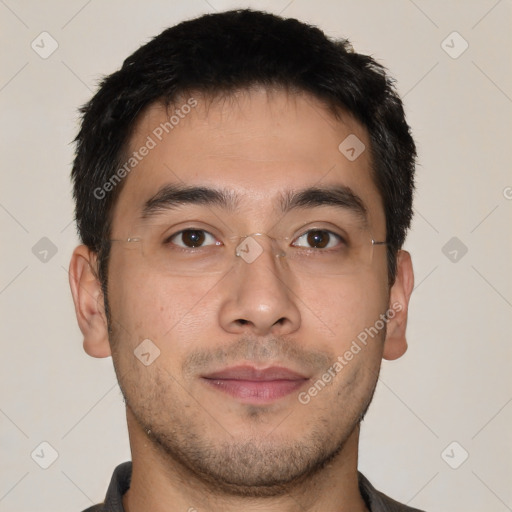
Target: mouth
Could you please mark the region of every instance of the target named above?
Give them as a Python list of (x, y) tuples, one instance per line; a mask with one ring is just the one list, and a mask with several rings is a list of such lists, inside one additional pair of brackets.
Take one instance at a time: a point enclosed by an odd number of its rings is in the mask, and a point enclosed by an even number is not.
[(229, 395), (245, 403), (261, 404), (275, 401), (299, 390), (310, 378), (286, 368), (280, 367), (272, 367), (260, 369), (250, 366), (236, 366), (200, 377), (205, 383), (214, 389)]

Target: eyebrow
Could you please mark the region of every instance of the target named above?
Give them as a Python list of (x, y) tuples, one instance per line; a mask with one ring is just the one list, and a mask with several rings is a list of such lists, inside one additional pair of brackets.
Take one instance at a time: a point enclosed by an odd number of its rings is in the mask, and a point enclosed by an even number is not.
[(187, 186), (172, 184), (168, 184), (163, 187), (154, 195), (146, 201), (142, 210), (141, 218), (146, 219), (168, 210), (176, 208), (184, 204), (192, 204), (208, 206), (217, 206), (230, 211), (235, 210), (238, 205), (238, 200), (235, 194), (229, 190), (221, 189), (215, 189), (207, 187)]
[(344, 209), (349, 211), (356, 215), (365, 225), (368, 223), (368, 214), (367, 209), (362, 199), (347, 186), (343, 185), (333, 185), (324, 187), (311, 187), (296, 191), (291, 191), (284, 194), (281, 199), (281, 207), (284, 214), (294, 209), (307, 208), (312, 208), (322, 206), (331, 206)]
[[(201, 186), (190, 186), (175, 184), (169, 184), (164, 186), (144, 204), (142, 211), (141, 218), (146, 219), (172, 209), (177, 208), (185, 204), (201, 205), (209, 207), (216, 206), (229, 211), (237, 211), (240, 201), (240, 196), (228, 189), (219, 189)], [(347, 186), (343, 185), (332, 185), (323, 187), (311, 187), (294, 191), (288, 191), (281, 195), (279, 202), (279, 206), (283, 214), (298, 209), (307, 209), (322, 206), (332, 206), (350, 211), (356, 215), (365, 225), (368, 220), (367, 210), (362, 199)]]

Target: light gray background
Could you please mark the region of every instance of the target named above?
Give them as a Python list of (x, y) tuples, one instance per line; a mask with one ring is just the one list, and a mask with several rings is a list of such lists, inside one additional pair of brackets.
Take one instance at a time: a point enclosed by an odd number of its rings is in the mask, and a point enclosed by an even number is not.
[[(318, 25), (330, 35), (350, 38), (357, 51), (371, 54), (395, 75), (419, 149), (415, 219), (406, 247), (412, 254), (417, 279), (409, 319), (409, 350), (401, 360), (384, 363), (376, 397), (362, 428), (360, 468), (375, 486), (399, 500), (430, 511), (512, 511), (512, 410), (511, 343), (512, 283), (511, 261), (512, 180), (510, 151), (512, 139), (511, 0), (451, 1), (398, 0), (390, 1), (151, 1), (28, 1), (0, 0), (1, 76), (0, 80), (1, 154), (0, 224), (2, 228), (0, 289), (1, 323), (0, 382), (0, 435), (1, 441), (0, 512), (79, 510), (102, 500), (114, 466), (130, 457), (123, 405), (110, 360), (94, 360), (83, 352), (68, 285), (67, 266), (76, 240), (69, 174), (73, 153), (71, 142), (77, 130), (77, 107), (90, 98), (100, 77), (115, 71), (132, 51), (166, 27), (199, 14), (241, 6), (265, 9)], [(57, 51), (44, 59), (31, 48), (32, 40), (40, 53), (48, 52), (52, 44), (45, 31), (58, 43)], [(47, 470), (39, 466), (51, 462), (52, 453), (45, 440), (59, 455)], [(39, 242), (46, 236), (58, 250), (53, 256), (47, 241)], [(442, 249), (453, 236), (455, 245)]]

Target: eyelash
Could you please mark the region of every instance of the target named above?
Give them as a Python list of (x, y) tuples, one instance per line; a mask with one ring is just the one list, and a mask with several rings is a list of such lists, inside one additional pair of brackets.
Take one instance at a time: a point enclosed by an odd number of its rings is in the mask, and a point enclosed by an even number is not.
[(190, 250), (199, 249), (205, 246), (193, 247), (181, 246), (174, 243), (173, 239), (188, 232), (197, 232), (206, 234), (213, 238), (217, 243), (207, 245), (209, 246), (216, 245), (221, 245), (221, 243), (216, 240), (215, 236), (206, 230), (197, 228), (187, 228), (171, 235), (165, 240), (165, 244), (172, 244), (176, 245), (180, 248), (186, 250)]
[[(192, 251), (206, 247), (222, 245), (222, 242), (217, 241), (214, 235), (206, 230), (198, 228), (186, 228), (188, 229), (181, 230), (169, 236), (164, 243), (166, 245), (174, 245), (180, 249), (186, 251)], [(188, 232), (196, 232), (203, 233), (211, 237), (215, 240), (214, 244), (203, 245), (195, 247), (189, 247), (176, 244), (173, 239)], [(331, 237), (333, 237), (338, 240), (337, 246), (341, 244), (346, 244), (346, 242), (342, 236), (330, 230), (326, 229), (312, 228), (297, 236), (292, 243), (293, 247), (305, 248), (301, 246), (294, 245), (295, 241), (304, 237), (313, 232), (327, 233)], [(332, 250), (336, 248), (320, 248), (326, 250)], [(315, 247), (307, 247), (307, 249), (315, 250)]]

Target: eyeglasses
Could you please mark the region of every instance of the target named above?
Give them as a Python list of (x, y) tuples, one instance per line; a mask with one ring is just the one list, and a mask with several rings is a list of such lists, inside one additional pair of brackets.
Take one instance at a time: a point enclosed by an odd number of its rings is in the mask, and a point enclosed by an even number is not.
[(353, 225), (343, 228), (338, 224), (334, 227), (312, 225), (298, 232), (296, 236), (274, 237), (264, 233), (254, 233), (246, 235), (224, 236), (198, 226), (191, 226), (174, 231), (160, 227), (155, 227), (144, 235), (109, 241), (120, 245), (141, 259), (153, 270), (165, 275), (186, 277), (225, 273), (236, 265), (246, 264), (252, 265), (266, 254), (271, 255), (277, 269), (299, 275), (303, 274), (315, 276), (331, 276), (357, 274), (368, 269), (372, 264), (375, 247), (386, 245), (387, 241), (375, 241), (367, 229)]

